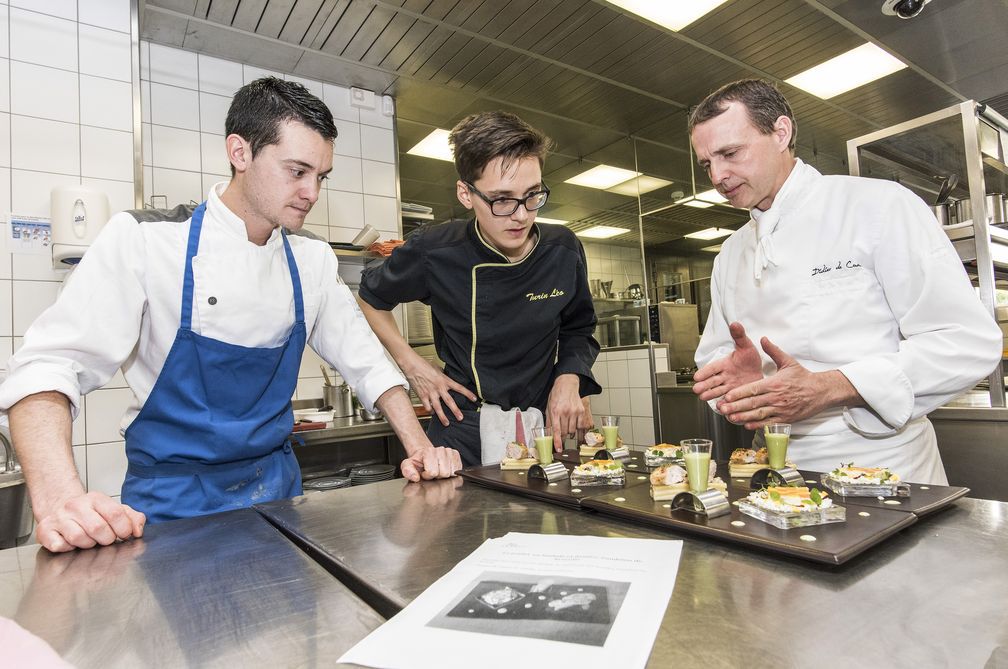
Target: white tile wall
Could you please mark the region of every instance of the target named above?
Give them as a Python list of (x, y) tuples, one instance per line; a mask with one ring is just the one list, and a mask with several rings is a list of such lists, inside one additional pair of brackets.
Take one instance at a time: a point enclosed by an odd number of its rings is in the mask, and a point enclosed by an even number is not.
[(122, 81), (132, 81), (132, 55), (130, 50), (131, 38), (129, 32), (120, 32), (82, 24), (79, 28), (80, 56), (80, 73), (105, 77)]
[(132, 90), (131, 83), (87, 75), (80, 75), (80, 119), (82, 124), (92, 126), (132, 132)]
[(81, 176), (103, 179), (117, 180), (125, 182), (133, 180), (133, 132), (90, 127), (81, 127)]
[(624, 247), (601, 243), (583, 243), (588, 261), (588, 271), (589, 279), (598, 279), (602, 281), (612, 281), (611, 290), (615, 292), (625, 290), (627, 286), (634, 284), (644, 285), (642, 263), (639, 249), (635, 247)]
[(4, 113), (0, 113), (0, 166), (9, 167), (11, 154), (10, 147), (10, 114)]
[(130, 8), (128, 2), (110, 2), (106, 0), (88, 0), (77, 3), (79, 14), (78, 19), (80, 23), (128, 33), (130, 32)]
[(80, 128), (78, 124), (53, 121), (15, 115), (11, 117), (11, 166), (18, 169), (53, 172), (64, 174), (80, 174), (80, 154), (79, 150)]
[[(619, 351), (601, 351), (593, 367), (595, 378), (603, 388), (602, 394), (591, 397), (591, 408), (597, 424), (599, 415), (620, 415), (620, 434), (625, 444), (638, 449), (653, 445), (655, 441), (653, 410), (653, 388), (648, 349), (641, 348)], [(667, 346), (654, 346), (656, 371), (667, 371)]]
[(79, 97), (78, 74), (75, 72), (15, 61), (10, 64), (10, 87), (11, 113), (16, 114), (72, 123), (79, 122)]
[(51, 15), (73, 20), (77, 18), (77, 0), (10, 0), (9, 5), (13, 7), (21, 7), (45, 14)]
[(123, 441), (107, 443), (89, 443), (87, 447), (87, 471), (88, 489), (100, 491), (112, 496), (120, 496), (122, 483), (125, 477), (127, 462), (125, 455), (125, 445)]
[(230, 98), (243, 84), (243, 73), (242, 64), (201, 54), (198, 57), (199, 79), (199, 90), (205, 93), (220, 95)]
[(10, 54), (11, 59), (74, 71), (78, 70), (78, 51), (77, 24), (73, 21), (11, 7), (9, 16)]
[[(7, 239), (6, 211), (48, 217), (51, 188), (82, 183), (107, 192), (113, 212), (133, 207), (132, 96), (129, 39), (129, 0), (12, 0), (10, 9), (0, 0), (0, 217), (0, 237)], [(167, 205), (203, 200), (210, 184), (227, 178), (229, 171), (223, 145), (224, 120), (231, 95), (244, 83), (267, 72), (225, 60), (144, 42), (140, 43), (145, 197), (149, 203), (152, 194), (167, 195)], [(381, 222), (384, 238), (399, 236), (391, 118), (369, 115), (362, 134), (361, 114), (349, 105), (348, 88), (298, 79), (323, 97), (338, 119), (340, 136), (333, 147), (339, 173), (328, 182), (309, 221), (312, 230), (324, 237), (348, 242), (365, 223), (365, 182), (369, 200), (367, 210), (370, 220)], [(119, 371), (105, 386), (87, 397), (72, 430), (74, 461), (88, 488), (118, 496), (126, 465), (119, 423), (132, 394)], [(64, 273), (55, 271), (44, 256), (12, 255), (0, 244), (0, 358), (7, 359), (38, 314), (54, 301)], [(320, 359), (309, 350), (302, 363), (298, 396), (319, 397), (321, 384)]]

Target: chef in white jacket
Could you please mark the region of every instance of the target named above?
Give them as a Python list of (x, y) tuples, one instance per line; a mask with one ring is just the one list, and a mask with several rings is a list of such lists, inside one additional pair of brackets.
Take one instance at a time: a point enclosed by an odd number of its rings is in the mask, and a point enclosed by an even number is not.
[[(194, 208), (124, 212), (111, 218), (57, 299), (26, 332), (23, 345), (8, 362), (8, 376), (0, 388), (0, 409), (8, 414), (14, 444), (27, 477), (40, 543), (55, 552), (83, 548), (141, 535), (144, 523), (208, 514), (301, 494), (300, 472), (289, 441), (293, 422), (291, 404), (306, 343), (342, 373), (366, 407), (378, 406), (388, 418), (408, 454), (400, 469), (410, 480), (451, 476), (461, 465), (457, 451), (432, 446), (417, 421), (404, 388), (406, 380), (390, 362), (337, 272), (337, 260), (325, 242), (287, 234), (300, 229), (331, 169), (336, 130), (329, 108), (298, 83), (263, 77), (238, 90), (227, 113), (225, 146), (232, 170), (232, 180), (214, 185), (205, 202)], [(128, 465), (120, 502), (100, 493), (86, 492), (76, 473), (70, 449), (71, 425), (85, 394), (104, 385), (120, 367), (135, 397), (122, 419)]]
[(789, 459), (806, 469), (828, 471), (844, 461), (863, 466), (888, 466), (910, 482), (948, 483), (927, 414), (989, 374), (1001, 356), (1001, 333), (977, 297), (951, 244), (925, 203), (905, 188), (891, 181), (845, 176), (825, 176), (794, 156), (796, 125), (788, 102), (770, 82), (746, 79), (720, 88), (697, 106), (690, 117), (691, 138), (700, 166), (706, 170), (715, 188), (735, 207), (750, 209), (751, 221), (728, 238), (715, 260), (711, 282), (711, 310), (696, 355), (695, 392), (733, 422), (757, 431), (755, 447), (764, 445), (760, 427), (773, 422), (793, 424)]

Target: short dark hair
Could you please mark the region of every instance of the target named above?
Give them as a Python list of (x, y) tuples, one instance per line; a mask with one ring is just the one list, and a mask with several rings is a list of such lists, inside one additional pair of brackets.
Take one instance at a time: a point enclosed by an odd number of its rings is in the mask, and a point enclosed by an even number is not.
[(738, 102), (743, 104), (752, 123), (762, 134), (771, 134), (774, 130), (774, 124), (780, 116), (787, 116), (793, 125), (788, 147), (793, 151), (795, 147), (797, 126), (790, 104), (773, 83), (760, 79), (745, 79), (726, 84), (709, 95), (693, 109), (689, 117), (688, 130), (691, 135), (697, 125), (718, 116), (726, 110), (729, 103)]
[[(262, 148), (279, 142), (281, 124), (290, 121), (297, 121), (316, 131), (330, 142), (336, 138), (337, 130), (330, 110), (321, 100), (307, 90), (302, 84), (273, 77), (263, 77), (246, 84), (235, 93), (226, 116), (225, 135), (237, 134), (249, 143), (253, 159)], [(233, 177), (235, 170), (232, 164), (231, 171)]]
[(554, 143), (550, 138), (515, 115), (504, 111), (490, 111), (471, 115), (459, 122), (452, 130), (449, 136), (449, 142), (453, 149), (456, 168), (461, 181), (472, 183), (478, 179), (489, 162), (498, 157), (502, 157), (502, 169), (506, 170), (514, 161), (531, 156), (537, 158), (541, 169), (549, 152), (553, 149)]

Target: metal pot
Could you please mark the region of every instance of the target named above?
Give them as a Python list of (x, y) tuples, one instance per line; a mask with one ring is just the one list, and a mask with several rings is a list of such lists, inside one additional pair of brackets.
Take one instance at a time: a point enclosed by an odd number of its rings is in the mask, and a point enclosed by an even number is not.
[(362, 420), (369, 421), (373, 421), (382, 419), (383, 415), (381, 411), (376, 408), (372, 412), (361, 405), (358, 409), (359, 416)]
[(352, 417), (354, 414), (354, 404), (352, 391), (348, 384), (345, 382), (337, 386), (323, 384), (323, 401), (324, 405), (332, 406), (334, 417)]

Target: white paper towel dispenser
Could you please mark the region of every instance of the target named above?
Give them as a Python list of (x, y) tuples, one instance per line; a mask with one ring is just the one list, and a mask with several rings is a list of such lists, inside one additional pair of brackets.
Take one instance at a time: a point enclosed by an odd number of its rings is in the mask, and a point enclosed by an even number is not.
[(52, 231), (52, 245), (53, 266), (57, 269), (67, 269), (77, 264), (110, 217), (108, 196), (104, 193), (87, 187), (74, 185), (54, 188), (51, 192), (50, 201), (50, 216)]

